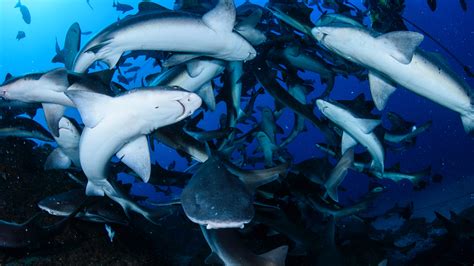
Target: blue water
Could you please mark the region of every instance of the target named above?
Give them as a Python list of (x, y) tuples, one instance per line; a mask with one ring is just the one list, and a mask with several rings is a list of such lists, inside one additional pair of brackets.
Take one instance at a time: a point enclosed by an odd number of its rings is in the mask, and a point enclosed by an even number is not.
[[(410, 92), (400, 88), (390, 99), (385, 111), (393, 111), (400, 114), (408, 120), (422, 123), (428, 120), (433, 120), (433, 125), (430, 130), (419, 137), (416, 147), (400, 153), (387, 152), (385, 165), (389, 167), (396, 162), (401, 161), (402, 170), (413, 171), (431, 166), (434, 172), (445, 176), (441, 184), (430, 184), (427, 189), (421, 192), (413, 192), (411, 185), (407, 181), (397, 184), (388, 181), (382, 183), (388, 187), (386, 192), (376, 205), (380, 208), (391, 206), (395, 202), (415, 201), (415, 208), (419, 215), (431, 215), (424, 212), (424, 207), (433, 205), (442, 210), (459, 209), (474, 202), (474, 140), (465, 134), (457, 114)], [(15, 76), (33, 72), (43, 72), (62, 65), (50, 63), (55, 53), (55, 41), (57, 37), (61, 48), (68, 28), (73, 22), (79, 22), (83, 31), (93, 31), (91, 35), (83, 36), (82, 44), (86, 43), (100, 30), (123, 16), (112, 7), (112, 1), (98, 0), (90, 0), (93, 10), (90, 9), (85, 0), (25, 0), (21, 2), (29, 8), (33, 21), (29, 26), (23, 22), (19, 10), (14, 8), (18, 0), (0, 0), (0, 78), (10, 73)], [(467, 12), (462, 11), (457, 1), (438, 1), (438, 8), (436, 12), (430, 12), (425, 0), (408, 0), (404, 15), (439, 40), (467, 65), (474, 67), (474, 2), (468, 1), (469, 8)], [(308, 131), (300, 135), (288, 148), (296, 162), (322, 155), (313, 145), (323, 141), (322, 135), (308, 123)], [(368, 100), (370, 96), (367, 82), (360, 82), (354, 78), (339, 78), (331, 95), (331, 99), (351, 99), (361, 92), (365, 92)], [(343, 185), (348, 191), (341, 194), (344, 200), (356, 198), (367, 191), (367, 177), (351, 172)], [(161, 146), (152, 158), (164, 167), (174, 160), (178, 161), (177, 170), (183, 170), (186, 166), (185, 161), (171, 149)], [(444, 55), (457, 73), (463, 74), (462, 69), (435, 44), (426, 37), (421, 47), (426, 50), (439, 52)], [(206, 121), (199, 125), (210, 130), (217, 127), (219, 114), (225, 110), (222, 102), (213, 114), (206, 114)], [(291, 112), (287, 111), (278, 122), (286, 131), (284, 136), (288, 134), (293, 124)], [(135, 84), (131, 83), (128, 88), (138, 87), (141, 76), (151, 70), (151, 65), (144, 65)], [(270, 96), (259, 97), (258, 106), (274, 105)], [(26, 38), (18, 41), (15, 38), (19, 30), (26, 32)], [(149, 189), (143, 185), (135, 187), (135, 194)], [(156, 1), (171, 8), (173, 0)], [(135, 6), (140, 1), (122, 0), (121, 2)], [(39, 112), (35, 119), (44, 123), (43, 113)], [(470, 86), (474, 88), (474, 79), (466, 79)], [(74, 110), (70, 110), (68, 114), (78, 118)], [(322, 84), (315, 83), (316, 90), (322, 89)], [(319, 14), (316, 10), (312, 16), (316, 19)], [(266, 1), (251, 1), (263, 5)], [(355, 4), (361, 6), (360, 2), (353, 0)], [(245, 1), (236, 1), (237, 6)]]

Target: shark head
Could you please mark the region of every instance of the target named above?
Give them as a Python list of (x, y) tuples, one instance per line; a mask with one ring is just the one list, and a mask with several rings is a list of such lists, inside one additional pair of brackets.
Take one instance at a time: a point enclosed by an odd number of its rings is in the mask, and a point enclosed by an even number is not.
[(151, 89), (141, 89), (130, 93), (128, 99), (123, 102), (125, 109), (127, 105), (134, 105), (128, 107), (135, 109), (137, 119), (145, 123), (146, 125), (142, 133), (147, 134), (158, 128), (178, 122), (193, 114), (202, 104), (202, 100), (197, 94), (183, 90), (178, 87), (158, 87)]
[(235, 33), (231, 33), (231, 34), (228, 39), (229, 41), (229, 51), (231, 51), (228, 55), (229, 59), (228, 57), (226, 60), (231, 61), (248, 61), (252, 60), (257, 56), (257, 52), (253, 46), (241, 36)]
[(20, 100), (24, 101), (24, 96), (28, 94), (34, 87), (35, 81), (39, 80), (42, 74), (30, 74), (25, 76), (17, 78), (13, 78), (5, 81), (0, 87), (0, 97), (6, 100)]
[(344, 51), (344, 48), (350, 48), (350, 44), (354, 43), (354, 35), (352, 34), (354, 27), (325, 26), (319, 27), (314, 27), (311, 31), (314, 38), (322, 45), (328, 49), (332, 50), (334, 52), (341, 52), (340, 50)]

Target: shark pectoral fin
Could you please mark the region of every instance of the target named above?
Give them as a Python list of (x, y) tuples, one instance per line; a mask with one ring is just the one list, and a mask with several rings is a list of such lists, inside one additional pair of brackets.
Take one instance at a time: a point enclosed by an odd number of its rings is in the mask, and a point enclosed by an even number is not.
[(408, 64), (410, 63), (417, 48), (424, 38), (422, 34), (416, 32), (404, 31), (397, 31), (393, 32), (390, 32), (377, 37), (377, 40), (385, 42), (391, 46), (388, 51), (391, 57), (403, 64)]
[(383, 110), (385, 107), (387, 101), (390, 96), (396, 89), (396, 87), (390, 82), (388, 82), (382, 78), (379, 74), (371, 71), (370, 70), (368, 76), (369, 78), (369, 82), (371, 94), (373, 99), (374, 103), (378, 110)]
[(109, 96), (89, 91), (81, 90), (69, 90), (64, 93), (72, 100), (78, 110), (83, 121), (86, 127), (93, 128), (104, 118), (107, 112), (107, 107), (113, 98)]
[[(162, 63), (162, 66), (167, 68), (178, 65), (184, 63), (201, 56), (202, 55), (197, 54), (181, 53), (176, 53), (171, 56)], [(189, 75), (193, 77), (191, 74)]]
[(359, 119), (361, 118), (357, 119), (358, 122), (361, 127), (361, 130), (364, 132), (362, 133), (368, 134), (374, 130), (375, 128), (381, 124), (381, 120), (371, 119)]
[(220, 0), (215, 7), (203, 15), (202, 20), (208, 27), (216, 31), (225, 32), (232, 32), (236, 19), (236, 10), (235, 5), (233, 0)]
[(221, 265), (224, 264), (224, 263), (216, 253), (212, 252), (205, 260), (205, 264), (217, 264)]
[(48, 84), (53, 84), (56, 86), (52, 86), (49, 88), (58, 91), (63, 92), (69, 87), (68, 76), (67, 70), (64, 68), (60, 68), (52, 70), (46, 73), (41, 76), (40, 80), (48, 80)]
[(285, 265), (285, 262), (288, 251), (288, 246), (284, 245), (286, 246), (281, 246), (263, 254), (262, 254), (258, 256), (270, 262), (273, 262), (270, 264), (275, 265)]
[(474, 111), (472, 111), (472, 112), (466, 115), (461, 115), (461, 118), (464, 129), (466, 133), (473, 134), (474, 130)]
[(197, 93), (201, 98), (202, 100), (211, 111), (214, 111), (216, 107), (216, 103), (214, 94), (213, 87), (211, 81), (209, 81), (200, 88), (197, 92)]
[(341, 154), (345, 154), (347, 150), (357, 145), (357, 141), (354, 138), (344, 131), (342, 137), (341, 150)]
[(70, 158), (65, 155), (60, 148), (56, 148), (56, 149), (52, 151), (50, 155), (48, 156), (44, 165), (44, 170), (59, 169), (68, 169), (71, 165), (72, 162)]
[(94, 184), (90, 181), (89, 180), (86, 186), (86, 195), (89, 196), (104, 196), (104, 192), (102, 188), (101, 187)]
[(193, 78), (194, 78), (201, 74), (205, 68), (201, 60), (195, 60), (187, 63), (186, 66), (187, 73)]
[(62, 105), (50, 103), (43, 103), (42, 105), (46, 121), (49, 129), (52, 133), (54, 136), (59, 137), (59, 122), (60, 120), (63, 116), (66, 109), (66, 107)]
[(133, 170), (144, 182), (148, 182), (151, 172), (150, 151), (149, 153), (148, 142), (146, 136), (141, 136), (126, 144), (118, 151), (116, 155), (122, 162)]

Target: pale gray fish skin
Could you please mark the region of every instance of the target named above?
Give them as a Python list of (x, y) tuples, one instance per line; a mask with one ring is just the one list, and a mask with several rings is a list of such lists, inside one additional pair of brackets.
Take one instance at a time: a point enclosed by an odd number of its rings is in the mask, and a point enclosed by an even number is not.
[[(180, 66), (176, 66), (173, 68), (178, 68), (183, 70), (169, 69), (151, 81), (148, 85), (151, 86), (178, 86), (188, 91), (194, 92), (198, 94), (212, 111), (215, 107), (214, 91), (210, 91), (210, 95), (205, 94), (204, 90), (208, 89), (212, 90), (211, 81), (225, 70), (224, 62), (220, 60), (207, 60), (195, 59), (185, 63), (185, 67)], [(212, 97), (212, 99), (208, 99), (207, 97)]]
[[(220, 263), (224, 263), (226, 265), (236, 265), (277, 266), (281, 266), (285, 265), (286, 256), (288, 251), (288, 246), (282, 246), (261, 255), (256, 255), (251, 251), (241, 242), (235, 229), (213, 229), (209, 230), (202, 226), (201, 225), (201, 230), (208, 244), (212, 251), (214, 257), (217, 255), (220, 259)], [(219, 261), (211, 261), (211, 256), (205, 261), (208, 263), (215, 263)]]
[(242, 181), (236, 176), (230, 173), (219, 157), (213, 156), (201, 165), (183, 190), (181, 197), (181, 201), (183, 209), (187, 217), (193, 222), (201, 225), (205, 225), (207, 229), (230, 228), (242, 228), (251, 221), (255, 213), (253, 205), (253, 196), (251, 192)]
[[(146, 135), (160, 127), (175, 123), (191, 115), (201, 104), (201, 99), (194, 93), (163, 87), (155, 87), (147, 89), (142, 88), (114, 98), (108, 96), (86, 91), (68, 91), (67, 95), (75, 102), (85, 125), (79, 144), (81, 166), (89, 181), (86, 194), (103, 196), (102, 186), (108, 186), (107, 175), (107, 168), (110, 158), (115, 154), (121, 151), (125, 153), (118, 157), (141, 176), (142, 180), (147, 181), (150, 175), (150, 157)], [(132, 159), (131, 166), (123, 160), (125, 155), (125, 160)], [(109, 132), (115, 132), (112, 136)], [(131, 148), (135, 151), (127, 151)]]
[(337, 190), (339, 186), (343, 181), (346, 176), (349, 169), (352, 165), (354, 161), (354, 153), (353, 148), (346, 151), (329, 175), (328, 179), (324, 185), (327, 191), (327, 195), (332, 199), (338, 203), (338, 194)]
[(7, 100), (16, 100), (28, 103), (52, 103), (67, 106), (74, 106), (72, 102), (64, 93), (67, 89), (69, 85), (67, 78), (67, 71), (62, 68), (58, 68), (45, 73), (31, 74), (16, 78), (11, 79), (0, 86), (1, 97)]
[(74, 72), (85, 72), (92, 63), (98, 60), (105, 60), (111, 69), (114, 66), (125, 51), (142, 50), (156, 50), (203, 55), (225, 60), (234, 61), (252, 60), (256, 55), (255, 49), (243, 38), (232, 31), (235, 20), (235, 7), (232, 0), (220, 0), (214, 9), (205, 14), (202, 18), (179, 14), (162, 12), (158, 15), (151, 13), (131, 17), (111, 25), (94, 37), (82, 50), (76, 59), (74, 68)]
[[(383, 109), (388, 98), (396, 88), (390, 83), (394, 82), (409, 90), (460, 114), (466, 132), (474, 131), (474, 108), (472, 104), (472, 90), (466, 82), (450, 69), (448, 65), (441, 60), (413, 46), (411, 50), (402, 46), (406, 45), (401, 43), (401, 48), (395, 48), (390, 36), (396, 34), (409, 34), (413, 40), (399, 38), (397, 41), (418, 44), (422, 41), (423, 35), (411, 32), (398, 32), (379, 35), (361, 27), (336, 27), (326, 26), (313, 28), (312, 33), (318, 42), (325, 47), (350, 61), (369, 69), (369, 77), (371, 85), (372, 95), (378, 109)], [(405, 59), (395, 59), (399, 56), (398, 49), (413, 57)], [(381, 88), (376, 88), (375, 84)]]
[[(45, 164), (45, 169), (67, 169), (72, 164), (77, 167), (81, 168), (79, 153), (80, 132), (68, 118), (62, 117), (59, 122), (59, 137), (53, 136), (58, 146), (48, 157)], [(66, 167), (60, 167), (60, 165), (54, 162), (59, 159), (57, 153), (61, 157), (68, 160)]]
[(373, 128), (370, 129), (370, 132), (366, 133), (364, 128), (368, 126), (366, 122), (374, 122), (374, 120), (370, 120), (360, 119), (356, 117), (348, 110), (339, 106), (323, 100), (318, 99), (316, 103), (319, 109), (322, 113), (325, 116), (340, 127), (353, 139), (362, 145), (367, 148), (373, 159), (372, 167), (374, 171), (377, 171), (383, 174), (384, 168), (384, 152), (383, 147), (376, 135), (372, 132)]

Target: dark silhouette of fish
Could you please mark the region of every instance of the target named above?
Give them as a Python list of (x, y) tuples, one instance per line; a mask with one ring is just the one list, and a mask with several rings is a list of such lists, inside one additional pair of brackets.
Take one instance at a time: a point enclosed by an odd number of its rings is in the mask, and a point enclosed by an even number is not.
[(95, 200), (87, 199), (73, 212), (68, 216), (53, 225), (47, 226), (40, 226), (39, 221), (42, 213), (38, 213), (24, 223), (20, 224), (7, 222), (0, 220), (0, 247), (9, 248), (23, 248), (40, 245), (40, 244), (45, 242), (62, 232), (66, 227), (72, 218), (85, 207), (91, 204)]
[(468, 9), (467, 5), (466, 0), (460, 0), (460, 4), (463, 11), (467, 11), (467, 7)]
[(427, 0), (428, 5), (432, 11), (435, 11), (437, 7), (437, 3), (436, 0)]
[(24, 31), (18, 31), (16, 38), (18, 40), (20, 40), (26, 37), (26, 35)]
[(80, 48), (81, 40), (81, 32), (80, 25), (76, 22), (69, 27), (64, 43), (63, 49), (61, 50), (56, 39), (56, 54), (51, 61), (54, 63), (62, 63), (65, 65), (66, 69), (70, 70), (74, 63), (75, 58)]
[(26, 6), (21, 4), (21, 0), (19, 0), (17, 4), (16, 3), (15, 8), (20, 8), (20, 11), (22, 15), (22, 17), (25, 22), (25, 23), (30, 24), (31, 22), (31, 16), (29, 10)]
[(114, 1), (113, 3), (113, 7), (115, 7), (117, 11), (121, 11), (122, 13), (123, 14), (131, 10), (133, 10), (133, 7), (132, 6), (127, 4), (123, 4), (117, 1)]

